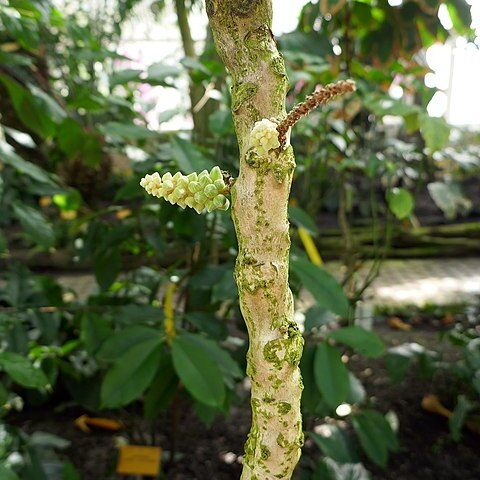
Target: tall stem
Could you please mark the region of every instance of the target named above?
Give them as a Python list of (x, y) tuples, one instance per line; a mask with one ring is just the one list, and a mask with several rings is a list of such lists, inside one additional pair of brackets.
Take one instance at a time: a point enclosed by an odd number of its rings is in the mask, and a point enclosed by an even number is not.
[[(175, 0), (175, 7), (177, 15), (177, 20), (182, 42), (183, 49), (186, 56), (196, 60), (197, 56), (195, 50), (195, 43), (191, 35), (191, 31), (188, 16), (188, 12), (185, 4), (185, 0)], [(203, 89), (202, 85), (196, 85), (190, 78), (189, 87), (189, 93), (191, 104), (191, 110), (194, 126), (194, 132), (197, 140), (202, 140), (205, 130), (208, 126), (205, 122), (203, 116), (194, 110), (194, 108), (203, 96)]]
[(239, 250), (235, 270), (235, 278), (238, 286), (241, 310), (249, 332), (249, 349), (247, 355), (247, 374), (251, 381), (252, 426), (246, 443), (242, 476), (243, 480), (289, 480), (298, 461), (303, 440), (300, 406), (302, 383), (298, 365), (302, 354), (303, 339), (293, 318), (293, 299), (288, 283), (289, 248), (290, 244), (287, 205), (295, 163), (292, 147), (271, 151), (266, 158), (248, 149), (250, 133), (256, 121), (272, 117), (280, 119), (285, 118), (285, 98), (288, 85), (283, 59), (278, 52), (271, 30), (272, 9), (271, 0), (206, 0), (206, 6), (217, 49), (232, 77), (232, 110), (240, 152), (240, 172), (232, 191), (232, 213), (238, 240)]

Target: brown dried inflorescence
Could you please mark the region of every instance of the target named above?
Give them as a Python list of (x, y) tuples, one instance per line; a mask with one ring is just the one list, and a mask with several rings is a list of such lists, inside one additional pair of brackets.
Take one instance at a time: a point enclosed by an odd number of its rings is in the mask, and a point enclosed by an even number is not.
[(337, 97), (356, 90), (356, 83), (352, 80), (343, 80), (329, 84), (308, 96), (305, 100), (297, 105), (291, 110), (283, 121), (281, 121), (277, 128), (279, 135), (279, 141), (282, 147), (285, 145), (287, 131), (294, 125), (304, 116), (319, 106), (328, 102)]

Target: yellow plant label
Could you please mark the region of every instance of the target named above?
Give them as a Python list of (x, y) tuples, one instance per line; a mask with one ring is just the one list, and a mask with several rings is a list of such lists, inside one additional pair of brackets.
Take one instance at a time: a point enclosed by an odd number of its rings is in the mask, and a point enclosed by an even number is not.
[(161, 455), (161, 447), (152, 447), (129, 445), (127, 445), (120, 448), (120, 453), (117, 468), (117, 473), (124, 475), (141, 475), (154, 477), (158, 475), (160, 471)]

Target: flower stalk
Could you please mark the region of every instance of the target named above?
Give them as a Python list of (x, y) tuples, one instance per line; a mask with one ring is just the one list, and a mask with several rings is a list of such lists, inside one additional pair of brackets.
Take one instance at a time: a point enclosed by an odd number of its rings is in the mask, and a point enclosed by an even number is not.
[(310, 95), (302, 102), (296, 105), (280, 123), (277, 128), (280, 144), (283, 148), (286, 143), (286, 135), (289, 129), (295, 125), (300, 119), (321, 105), (325, 104), (334, 99), (347, 93), (355, 92), (356, 88), (355, 81), (348, 79), (329, 84), (319, 89)]

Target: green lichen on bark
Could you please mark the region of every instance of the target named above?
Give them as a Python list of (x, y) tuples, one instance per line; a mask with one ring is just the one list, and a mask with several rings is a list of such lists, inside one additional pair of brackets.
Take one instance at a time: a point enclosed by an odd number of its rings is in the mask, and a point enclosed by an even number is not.
[(289, 480), (300, 455), (301, 418), (300, 407), (302, 384), (298, 365), (302, 354), (303, 340), (293, 318), (293, 303), (288, 284), (288, 268), (290, 241), (287, 213), (288, 200), (295, 162), (292, 148), (278, 148), (261, 155), (249, 148), (250, 133), (256, 122), (262, 119), (285, 119), (285, 99), (288, 83), (283, 60), (277, 49), (271, 30), (271, 0), (207, 0), (207, 9), (217, 49), (232, 77), (232, 111), (240, 152), (240, 173), (231, 191), (232, 205), (232, 216), (237, 234), (239, 250), (235, 268), (241, 310), (248, 330), (250, 343), (247, 355), (247, 374), (251, 381), (252, 426), (245, 445), (242, 480)]

